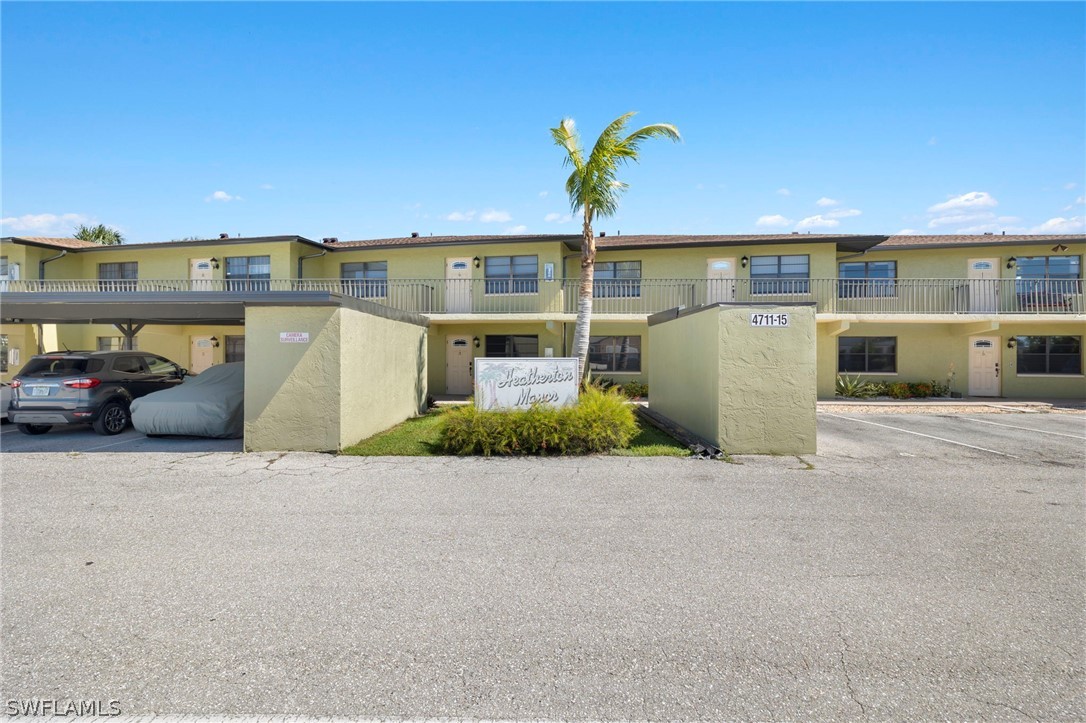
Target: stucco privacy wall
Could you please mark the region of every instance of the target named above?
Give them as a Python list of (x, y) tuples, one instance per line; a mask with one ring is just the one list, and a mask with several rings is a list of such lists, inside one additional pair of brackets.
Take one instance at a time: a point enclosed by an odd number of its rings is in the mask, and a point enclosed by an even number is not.
[[(415, 415), (426, 408), (426, 326), (332, 306), (248, 306), (246, 310), (245, 450), (335, 451)], [(281, 332), (308, 333), (308, 343), (282, 343)]]
[[(651, 408), (716, 443), (728, 452), (758, 454), (799, 454), (816, 452), (816, 326), (814, 305), (742, 305), (720, 304), (679, 312), (667, 312), (649, 317), (649, 380)], [(789, 314), (788, 327), (757, 327), (751, 325), (751, 313)]]

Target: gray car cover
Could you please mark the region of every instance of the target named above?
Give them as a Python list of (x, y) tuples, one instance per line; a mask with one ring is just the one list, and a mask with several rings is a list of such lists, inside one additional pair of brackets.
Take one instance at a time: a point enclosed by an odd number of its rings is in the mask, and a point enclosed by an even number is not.
[(136, 430), (149, 435), (182, 435), (218, 438), (239, 438), (243, 436), (244, 396), (244, 361), (213, 366), (197, 375), (187, 377), (181, 384), (134, 400), (131, 405), (131, 419)]

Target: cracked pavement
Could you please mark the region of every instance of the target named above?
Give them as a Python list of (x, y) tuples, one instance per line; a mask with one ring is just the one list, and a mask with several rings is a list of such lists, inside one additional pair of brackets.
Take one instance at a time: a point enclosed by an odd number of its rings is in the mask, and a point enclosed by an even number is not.
[[(2, 455), (2, 698), (119, 699), (123, 713), (290, 714), (431, 718), (763, 720), (872, 719), (1076, 720), (1084, 716), (1086, 541), (1083, 522), (1086, 419), (1066, 416), (1013, 416), (1027, 430), (915, 416), (880, 418), (890, 429), (821, 418), (819, 456), (735, 458), (739, 464), (664, 458), (503, 459), (369, 458), (230, 452)], [(967, 447), (932, 440), (954, 437)]]

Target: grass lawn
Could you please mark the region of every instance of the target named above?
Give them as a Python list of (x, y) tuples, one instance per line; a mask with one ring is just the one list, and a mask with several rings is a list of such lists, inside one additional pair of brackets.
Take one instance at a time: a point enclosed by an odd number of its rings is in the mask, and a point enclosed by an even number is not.
[[(436, 408), (421, 417), (410, 419), (386, 431), (343, 450), (342, 454), (360, 456), (436, 456), (444, 454), (440, 442), (444, 414), (447, 408)], [(640, 431), (631, 441), (627, 448), (614, 451), (613, 454), (623, 456), (669, 456), (684, 457), (689, 455), (689, 450), (676, 440), (659, 429), (638, 420)]]

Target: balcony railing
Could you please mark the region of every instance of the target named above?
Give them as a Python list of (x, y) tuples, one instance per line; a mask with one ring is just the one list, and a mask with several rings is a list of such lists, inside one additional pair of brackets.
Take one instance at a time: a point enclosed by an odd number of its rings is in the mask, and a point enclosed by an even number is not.
[[(819, 313), (858, 314), (1084, 314), (1083, 280), (849, 279), (623, 279), (595, 281), (592, 310), (599, 315), (643, 315), (681, 306), (689, 307), (714, 302), (815, 303)], [(0, 293), (87, 293), (240, 292), (330, 291), (403, 310), (426, 314), (576, 314), (579, 280), (392, 279), (94, 280), (0, 280)]]

